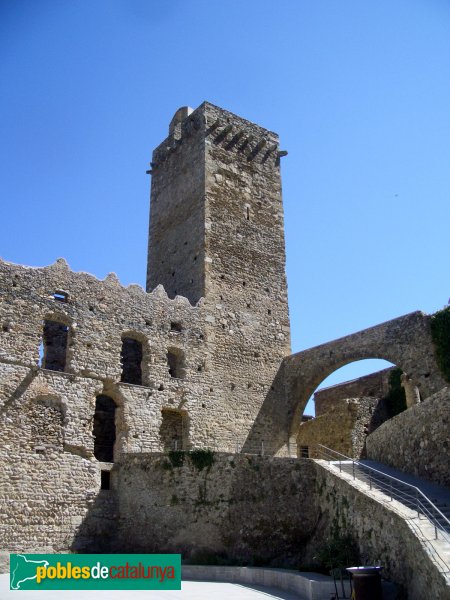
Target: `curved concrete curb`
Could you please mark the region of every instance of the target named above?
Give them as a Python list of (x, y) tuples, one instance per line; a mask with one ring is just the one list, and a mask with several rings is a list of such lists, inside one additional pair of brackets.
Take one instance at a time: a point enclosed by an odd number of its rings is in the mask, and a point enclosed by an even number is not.
[[(296, 593), (303, 600), (329, 600), (335, 592), (335, 586), (332, 578), (322, 574), (270, 568), (227, 566), (212, 566), (182, 565), (182, 580), (191, 581), (214, 581), (260, 585)], [(349, 587), (347, 583), (346, 590), (349, 596)]]

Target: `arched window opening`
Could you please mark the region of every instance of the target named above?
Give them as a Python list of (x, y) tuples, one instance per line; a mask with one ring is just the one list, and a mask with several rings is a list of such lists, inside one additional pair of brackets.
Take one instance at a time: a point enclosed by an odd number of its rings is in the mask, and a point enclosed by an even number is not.
[(40, 347), (40, 366), (45, 369), (64, 372), (66, 368), (68, 340), (69, 336), (69, 326), (63, 323), (51, 320), (44, 320), (42, 343)]
[(164, 451), (179, 450), (187, 449), (188, 441), (187, 415), (182, 411), (171, 409), (162, 409), (162, 419), (160, 429), (160, 437), (161, 445)]
[(143, 350), (142, 343), (139, 341), (130, 337), (122, 337), (121, 363), (122, 367), (121, 382), (138, 385), (142, 385), (142, 370)]
[(169, 373), (171, 377), (181, 379), (185, 378), (185, 360), (184, 353), (181, 349), (172, 347), (168, 349), (167, 356), (168, 367)]
[(116, 405), (113, 399), (105, 395), (99, 395), (96, 399), (96, 404), (94, 418), (93, 434), (94, 436), (94, 455), (97, 460), (104, 462), (114, 462), (114, 446), (116, 437), (115, 416)]

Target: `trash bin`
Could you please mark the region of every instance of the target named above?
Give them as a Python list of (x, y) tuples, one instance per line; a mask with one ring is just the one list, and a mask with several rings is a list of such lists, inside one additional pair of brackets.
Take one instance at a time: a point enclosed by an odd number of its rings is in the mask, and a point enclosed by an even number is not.
[(351, 574), (355, 600), (382, 600), (383, 596), (381, 582), (381, 577), (380, 573), (383, 567), (379, 566), (363, 566), (359, 567), (353, 567), (345, 569)]

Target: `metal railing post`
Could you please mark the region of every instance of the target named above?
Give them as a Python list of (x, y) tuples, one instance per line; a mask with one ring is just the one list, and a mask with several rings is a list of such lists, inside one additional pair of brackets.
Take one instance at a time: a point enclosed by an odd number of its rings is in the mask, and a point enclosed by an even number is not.
[[(433, 544), (432, 539), (439, 540), (439, 532), (443, 540), (450, 541), (450, 519), (417, 487), (384, 472), (359, 462), (341, 453), (331, 449), (321, 444), (317, 444), (317, 450), (319, 455), (335, 467), (339, 466), (339, 471), (342, 472), (343, 463), (352, 462), (353, 479), (356, 479), (356, 473), (363, 482), (368, 483), (364, 476), (368, 472), (368, 482), (370, 489), (374, 488), (379, 490), (389, 497), (392, 502), (395, 496), (399, 501), (416, 512), (419, 520), (423, 515), (434, 529), (434, 536), (427, 536), (429, 542)], [(440, 560), (445, 565), (448, 573), (448, 564), (437, 554)]]

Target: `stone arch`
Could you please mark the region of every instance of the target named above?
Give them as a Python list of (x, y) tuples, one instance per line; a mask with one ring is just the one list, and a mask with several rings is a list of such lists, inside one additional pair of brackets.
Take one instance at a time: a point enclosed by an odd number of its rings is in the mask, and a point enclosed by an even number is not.
[(420, 391), (423, 398), (445, 385), (435, 362), (433, 345), (430, 334), (428, 317), (419, 311), (379, 325), (295, 354), (285, 359), (286, 377), (286, 392), (289, 409), (288, 418), (289, 437), (294, 436), (307, 400), (324, 379), (338, 369), (353, 362), (365, 359), (384, 359), (401, 368), (410, 380)]
[(430, 316), (418, 311), (315, 347), (289, 356), (283, 360), (244, 444), (244, 448), (259, 448), (262, 440), (267, 453), (278, 455), (290, 454), (291, 445), (296, 445), (296, 428), (308, 399), (321, 382), (335, 370), (352, 362), (364, 359), (384, 359), (400, 367), (412, 383), (418, 389), (423, 400), (447, 385), (441, 374), (436, 362), (430, 327)]
[(377, 356), (370, 354), (365, 356), (358, 353), (353, 357), (348, 356), (336, 362), (331, 359), (312, 369), (311, 373), (305, 376), (298, 376), (290, 390), (290, 394), (296, 397), (296, 404), (292, 418), (291, 429), (291, 435), (296, 430), (301, 418), (305, 406), (311, 396), (324, 380), (330, 375), (341, 368), (345, 366), (364, 359), (381, 359), (386, 360), (403, 369), (402, 365), (393, 359), (386, 356), (377, 355)]

